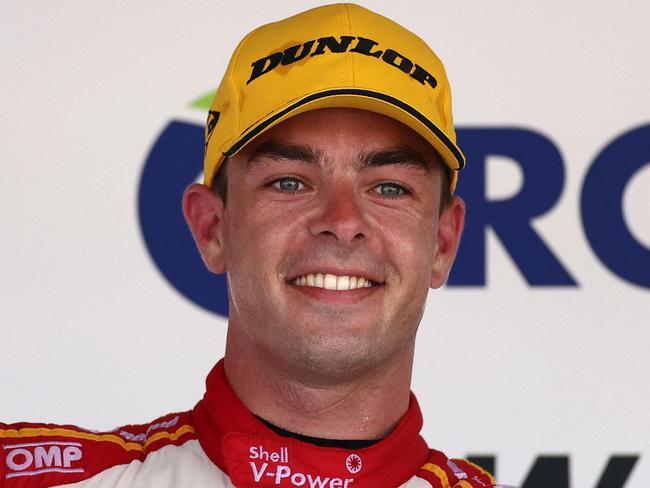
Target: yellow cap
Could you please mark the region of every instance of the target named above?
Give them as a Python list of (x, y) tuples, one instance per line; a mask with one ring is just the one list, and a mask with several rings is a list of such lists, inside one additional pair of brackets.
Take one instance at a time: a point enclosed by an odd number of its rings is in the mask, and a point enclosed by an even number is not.
[(233, 55), (213, 100), (206, 125), (204, 171), (204, 184), (210, 185), (223, 160), (235, 154), (256, 137), (289, 117), (314, 109), (339, 107), (363, 109), (388, 116), (410, 127), (432, 145), (451, 170), (451, 192), (455, 189), (458, 171), (465, 165), (465, 157), (457, 146), (452, 117), (450, 88), (443, 64), (422, 39), (390, 20), (355, 4), (335, 4), (316, 8), (254, 30), (241, 41)]

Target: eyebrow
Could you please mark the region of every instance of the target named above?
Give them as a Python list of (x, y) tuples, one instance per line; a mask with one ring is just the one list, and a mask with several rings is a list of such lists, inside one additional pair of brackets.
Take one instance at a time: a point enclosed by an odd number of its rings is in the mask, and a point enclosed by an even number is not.
[(306, 145), (286, 143), (279, 143), (274, 140), (270, 140), (263, 143), (254, 150), (246, 164), (246, 169), (249, 170), (264, 158), (270, 159), (274, 161), (284, 160), (301, 161), (311, 165), (318, 166), (323, 157), (322, 152)]
[(369, 151), (361, 154), (358, 162), (360, 170), (390, 165), (395, 165), (408, 166), (429, 171), (431, 167), (424, 156), (410, 146), (403, 145), (401, 146), (391, 147), (375, 151)]
[[(246, 169), (249, 170), (266, 158), (275, 161), (287, 160), (294, 161), (301, 161), (314, 166), (320, 166), (325, 158), (323, 151), (304, 144), (282, 143), (275, 140), (269, 140), (259, 145), (255, 149), (246, 163)], [(412, 147), (405, 145), (401, 145), (361, 153), (357, 158), (356, 169), (362, 170), (391, 165), (407, 166), (429, 172), (431, 166), (424, 156)]]

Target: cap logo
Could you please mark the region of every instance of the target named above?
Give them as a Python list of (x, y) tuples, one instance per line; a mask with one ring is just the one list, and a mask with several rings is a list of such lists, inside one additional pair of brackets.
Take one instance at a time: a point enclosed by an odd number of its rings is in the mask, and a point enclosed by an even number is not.
[(432, 88), (437, 87), (437, 80), (422, 67), (397, 51), (390, 48), (383, 50), (374, 48), (380, 44), (379, 42), (363, 37), (344, 36), (337, 37), (330, 36), (308, 41), (288, 48), (283, 51), (273, 53), (256, 61), (251, 64), (252, 70), (247, 84), (263, 75), (268, 73), (280, 65), (287, 66), (301, 60), (325, 54), (327, 50), (331, 54), (350, 52), (375, 58), (401, 71), (423, 85), (427, 84)]
[(219, 119), (220, 115), (220, 111), (215, 111), (209, 110), (208, 117), (206, 123), (205, 146), (207, 147), (210, 139)]

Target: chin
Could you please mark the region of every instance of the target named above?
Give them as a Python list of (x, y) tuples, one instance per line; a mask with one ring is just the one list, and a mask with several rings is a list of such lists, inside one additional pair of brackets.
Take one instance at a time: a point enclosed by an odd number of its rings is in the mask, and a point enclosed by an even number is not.
[(303, 336), (293, 343), (285, 342), (284, 347), (280, 348), (285, 367), (294, 374), (300, 371), (304, 381), (314, 384), (324, 385), (329, 384), (337, 384), (362, 377), (369, 371), (373, 370), (382, 361), (375, 343), (367, 338), (350, 336), (340, 336), (334, 337), (330, 335), (326, 337), (310, 338)]

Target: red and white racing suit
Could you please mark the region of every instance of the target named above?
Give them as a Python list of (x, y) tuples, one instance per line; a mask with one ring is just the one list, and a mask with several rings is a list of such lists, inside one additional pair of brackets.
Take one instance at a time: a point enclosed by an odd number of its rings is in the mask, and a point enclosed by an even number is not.
[(443, 488), (483, 488), (496, 486), (491, 476), (477, 466), (462, 460), (450, 460), (441, 452), (429, 449), (421, 435), (422, 417), (415, 397), (411, 396), (409, 409), (393, 432), (388, 437), (369, 447), (353, 450), (318, 446), (277, 434), (252, 415), (239, 400), (227, 382), (222, 360), (208, 376), (206, 396), (191, 411), (166, 415), (149, 424), (125, 426), (109, 432), (99, 433), (68, 425), (21, 423), (9, 425), (0, 423), (0, 488), (53, 487), (99, 488), (170, 487), (195, 488), (243, 487), (362, 488), (368, 487)]

